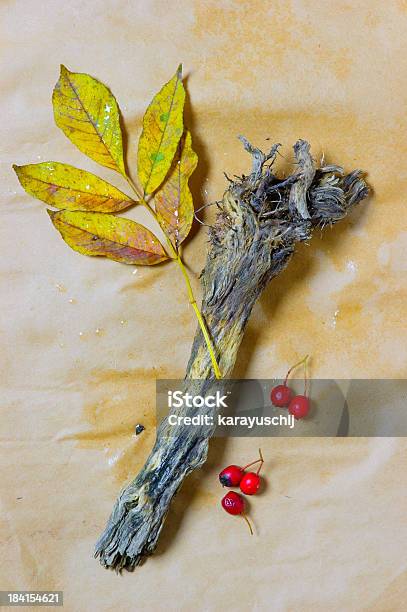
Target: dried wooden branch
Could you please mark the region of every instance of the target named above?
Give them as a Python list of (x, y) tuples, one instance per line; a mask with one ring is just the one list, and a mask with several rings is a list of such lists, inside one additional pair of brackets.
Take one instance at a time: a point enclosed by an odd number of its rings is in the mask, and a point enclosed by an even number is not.
[[(300, 140), (293, 146), (298, 166), (293, 174), (283, 180), (274, 175), (272, 169), (279, 145), (274, 145), (267, 155), (241, 137), (244, 147), (252, 154), (253, 166), (251, 174), (232, 182), (223, 197), (215, 225), (210, 231), (210, 245), (206, 264), (201, 276), (203, 292), (202, 310), (215, 346), (222, 373), (226, 377), (231, 375), (247, 322), (256, 301), (269, 281), (285, 268), (294, 252), (295, 243), (310, 239), (314, 228), (333, 224), (345, 217), (350, 210), (368, 194), (368, 189), (359, 170), (345, 175), (341, 167), (333, 165), (316, 168), (307, 141)], [(144, 466), (136, 478), (121, 492), (105, 529), (96, 545), (95, 556), (99, 556), (101, 564), (108, 568), (133, 570), (145, 556), (153, 553), (172, 499), (188, 474), (206, 461), (209, 438), (213, 432), (212, 427), (181, 428), (179, 436), (175, 438), (169, 434), (167, 421), (163, 421), (157, 432), (156, 442)], [(198, 329), (194, 340), (185, 378), (196, 379), (197, 392), (204, 394), (214, 378), (211, 362), (202, 334)]]

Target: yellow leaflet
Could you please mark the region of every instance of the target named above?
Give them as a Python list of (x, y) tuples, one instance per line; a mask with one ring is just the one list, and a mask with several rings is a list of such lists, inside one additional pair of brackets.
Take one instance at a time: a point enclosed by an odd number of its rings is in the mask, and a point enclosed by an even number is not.
[(162, 183), (170, 167), (183, 131), (183, 111), (185, 99), (185, 92), (182, 82), (181, 64), (175, 75), (160, 91), (153, 99), (147, 109), (143, 119), (143, 129), (138, 146), (138, 176), (146, 194), (154, 192)]
[(93, 256), (104, 256), (110, 259), (128, 264), (147, 265), (156, 264), (168, 258), (159, 240), (145, 227), (133, 221), (112, 215), (100, 213), (65, 211), (56, 212), (48, 210), (51, 220), (69, 246), (81, 254)]
[(175, 158), (170, 172), (164, 184), (154, 197), (158, 219), (165, 233), (170, 237), (171, 241), (176, 248), (187, 236), (190, 230), (192, 224), (194, 212), (192, 197), (188, 184), (188, 180), (196, 167), (198, 159), (196, 154), (193, 150), (191, 144), (191, 133), (187, 131), (179, 144)]
[(22, 186), (26, 192), (51, 206), (61, 209), (80, 211), (111, 212), (118, 212), (136, 203), (129, 197), (105, 181), (86, 171), (58, 162), (44, 162), (22, 166), (13, 165), (14, 169)]
[(62, 65), (60, 77), (54, 89), (52, 97), (55, 121), (65, 134), (81, 151), (100, 164), (109, 168), (116, 170), (125, 175), (122, 138), (118, 105), (114, 97), (107, 87), (92, 77), (86, 74), (71, 72)]

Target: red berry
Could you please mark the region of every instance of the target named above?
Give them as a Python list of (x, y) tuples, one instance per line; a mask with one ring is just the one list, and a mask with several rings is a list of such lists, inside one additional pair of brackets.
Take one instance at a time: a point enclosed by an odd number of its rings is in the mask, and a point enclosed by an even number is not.
[(223, 470), (219, 475), (219, 479), (222, 486), (231, 487), (238, 486), (244, 474), (244, 472), (242, 468), (236, 465), (230, 465)]
[(278, 385), (273, 388), (271, 392), (271, 400), (274, 406), (279, 407), (287, 407), (292, 399), (292, 392), (290, 388), (285, 384), (281, 384), (283, 385)]
[(244, 509), (244, 499), (237, 492), (231, 491), (224, 496), (221, 501), (222, 506), (227, 513), (234, 515), (238, 515), (243, 513)]
[(296, 395), (291, 401), (288, 408), (289, 412), (297, 419), (300, 419), (307, 416), (309, 412), (310, 408), (310, 403), (309, 398), (303, 395)]
[(243, 493), (247, 495), (252, 495), (256, 494), (260, 486), (260, 476), (253, 472), (247, 472), (243, 477), (240, 483), (240, 488)]

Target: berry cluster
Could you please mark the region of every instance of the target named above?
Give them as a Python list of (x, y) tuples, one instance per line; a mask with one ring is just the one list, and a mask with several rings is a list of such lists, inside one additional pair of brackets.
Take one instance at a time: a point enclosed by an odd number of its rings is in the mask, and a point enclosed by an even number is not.
[[(231, 487), (239, 487), (242, 493), (246, 495), (255, 495), (259, 491), (261, 480), (259, 474), (264, 462), (261, 451), (259, 448), (259, 458), (243, 467), (235, 465), (231, 465), (225, 468), (219, 475), (219, 479), (222, 486)], [(245, 503), (243, 496), (234, 491), (230, 491), (221, 499), (221, 504), (225, 511), (233, 515), (242, 515), (249, 527), (251, 534), (254, 534), (250, 523), (244, 512)], [(246, 472), (247, 468), (259, 463), (259, 466), (256, 472), (252, 471)]]
[[(310, 409), (310, 401), (307, 394), (307, 366), (308, 354), (299, 362), (290, 368), (283, 383), (274, 387), (271, 392), (271, 400), (274, 406), (279, 407), (288, 407), (288, 411), (298, 420), (307, 416)], [(293, 370), (303, 363), (304, 365), (304, 395), (294, 395), (291, 389), (287, 385), (288, 378)]]

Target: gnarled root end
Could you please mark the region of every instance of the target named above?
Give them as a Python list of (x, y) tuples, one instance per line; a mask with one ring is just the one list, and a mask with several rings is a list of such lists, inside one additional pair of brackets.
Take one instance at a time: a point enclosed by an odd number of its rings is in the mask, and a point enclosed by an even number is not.
[[(203, 425), (199, 429), (183, 426), (177, 428), (177, 437), (169, 427), (167, 420), (163, 420), (158, 430), (156, 442), (145, 465), (137, 477), (120, 494), (104, 531), (95, 547), (95, 557), (99, 557), (101, 563), (104, 567), (113, 569), (119, 572), (123, 569), (131, 571), (154, 551), (172, 499), (179, 489), (186, 476), (205, 462), (208, 449), (208, 443), (213, 427)], [(196, 391), (204, 393), (208, 386), (206, 382), (197, 386)], [(187, 386), (191, 390), (196, 381), (191, 381)], [(191, 408), (191, 417), (194, 412)]]

